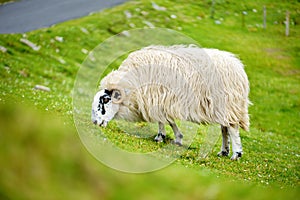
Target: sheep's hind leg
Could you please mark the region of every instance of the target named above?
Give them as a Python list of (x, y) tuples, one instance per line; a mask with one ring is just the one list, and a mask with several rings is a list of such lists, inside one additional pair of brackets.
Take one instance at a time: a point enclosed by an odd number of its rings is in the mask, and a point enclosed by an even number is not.
[(182, 140), (183, 136), (179, 129), (175, 123), (170, 123), (170, 125), (173, 131), (175, 136), (175, 140), (174, 143), (180, 146), (182, 146)]
[(216, 155), (221, 156), (227, 156), (229, 155), (230, 147), (230, 137), (228, 131), (228, 127), (222, 126), (221, 124), (222, 138), (222, 144), (221, 151)]
[(239, 125), (230, 125), (232, 126), (228, 127), (228, 132), (230, 136), (232, 144), (232, 150), (233, 154), (231, 158), (231, 160), (237, 160), (241, 157), (243, 152), (242, 153), (242, 148), (241, 139), (239, 133)]
[(156, 142), (163, 142), (164, 138), (165, 140), (166, 134), (165, 127), (163, 123), (159, 122), (158, 123), (159, 126), (158, 133), (154, 139)]

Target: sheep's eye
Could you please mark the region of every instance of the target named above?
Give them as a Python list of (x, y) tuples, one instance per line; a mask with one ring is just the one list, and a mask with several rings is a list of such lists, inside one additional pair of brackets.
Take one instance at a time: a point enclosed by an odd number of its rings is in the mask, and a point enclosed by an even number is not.
[(103, 101), (104, 104), (108, 103), (110, 99), (108, 98), (104, 98)]

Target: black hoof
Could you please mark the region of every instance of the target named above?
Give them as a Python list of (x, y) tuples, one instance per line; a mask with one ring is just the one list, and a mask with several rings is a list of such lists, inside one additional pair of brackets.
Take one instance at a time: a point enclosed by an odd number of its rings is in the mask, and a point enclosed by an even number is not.
[(156, 142), (163, 142), (165, 140), (166, 136), (161, 133), (158, 133), (154, 139)]
[(242, 157), (242, 152), (237, 152), (233, 153), (233, 154), (231, 158), (231, 160), (237, 160)]
[(182, 146), (182, 142), (180, 142), (174, 140), (173, 139), (172, 144), (179, 146)]
[(230, 154), (229, 153), (228, 151), (220, 151), (217, 155), (217, 156), (222, 157), (226, 157)]

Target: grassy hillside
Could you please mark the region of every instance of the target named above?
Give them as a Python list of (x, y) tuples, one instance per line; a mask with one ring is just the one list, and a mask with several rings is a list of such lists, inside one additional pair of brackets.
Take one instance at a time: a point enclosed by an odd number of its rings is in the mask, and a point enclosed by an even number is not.
[[(258, 199), (273, 199), (294, 198), (299, 195), (300, 99), (300, 59), (299, 26), (300, 20), (299, 3), (295, 1), (285, 1), (257, 0), (245, 1), (217, 0), (212, 10), (211, 1), (199, 1), (193, 0), (183, 1), (155, 0), (156, 4), (167, 9), (158, 10), (153, 7), (152, 1), (134, 1), (82, 18), (23, 34), (8, 34), (0, 35), (0, 163), (0, 199), (100, 199), (151, 199), (155, 197), (159, 199), (179, 198), (184, 199)], [(88, 53), (104, 40), (124, 30), (149, 26), (162, 27), (173, 29), (189, 36), (205, 47), (223, 49), (237, 54), (243, 62), (251, 84), (250, 98), (254, 105), (250, 107), (251, 121), (251, 132), (241, 132), (245, 156), (237, 162), (232, 162), (227, 158), (215, 157), (221, 144), (221, 139), (206, 159), (198, 159), (203, 134), (199, 133), (189, 149), (171, 166), (156, 172), (137, 175), (118, 172), (108, 168), (98, 162), (85, 150), (78, 137), (73, 123), (72, 110), (72, 89), (77, 72)], [(121, 148), (136, 150), (138, 144), (143, 143), (150, 148), (157, 148), (157, 144), (148, 139), (138, 139), (129, 135), (120, 134), (112, 124), (109, 137), (113, 141), (127, 141), (120, 144)], [(286, 38), (284, 22), (286, 10), (290, 10), (290, 35)], [(267, 11), (267, 29), (262, 28), (262, 9), (265, 4)], [(35, 51), (20, 40), (25, 39), (34, 43), (39, 50)], [(32, 89), (37, 85), (43, 85), (51, 88), (50, 92)]]
[(0, 0), (0, 4), (8, 2), (10, 2), (10, 0)]

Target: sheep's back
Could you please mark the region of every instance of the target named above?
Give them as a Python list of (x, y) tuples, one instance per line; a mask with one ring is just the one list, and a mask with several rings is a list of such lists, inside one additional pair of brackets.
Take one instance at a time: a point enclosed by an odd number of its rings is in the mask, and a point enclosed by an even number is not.
[(170, 47), (156, 46), (151, 46), (131, 53), (118, 69), (118, 73), (123, 73), (122, 77), (117, 84), (122, 85), (131, 91), (128, 100), (134, 107), (140, 111), (139, 115), (146, 121), (159, 121), (164, 122), (176, 119), (188, 120), (196, 122), (206, 122), (210, 123), (214, 122), (226, 125), (241, 123), (246, 130), (249, 126), (248, 109), (248, 103), (249, 83), (242, 63), (233, 54), (215, 49), (204, 49), (179, 45)]

